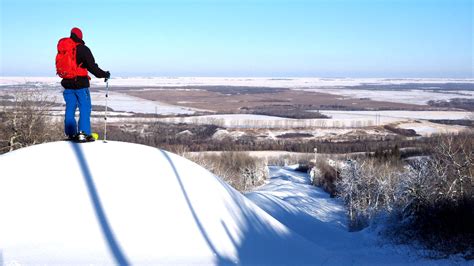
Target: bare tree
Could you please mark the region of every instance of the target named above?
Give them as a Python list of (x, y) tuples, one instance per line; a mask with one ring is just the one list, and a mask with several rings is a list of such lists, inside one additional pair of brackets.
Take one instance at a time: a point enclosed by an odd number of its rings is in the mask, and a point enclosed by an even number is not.
[(52, 120), (49, 115), (52, 107), (56, 105), (52, 99), (44, 94), (39, 89), (31, 90), (16, 91), (14, 99), (11, 106), (4, 106), (1, 112), (0, 129), (0, 152), (11, 151), (23, 147), (51, 140), (60, 138), (61, 132), (59, 125)]
[(473, 137), (466, 134), (461, 134), (457, 136), (449, 135), (442, 138), (435, 150), (434, 161), (434, 167), (440, 180), (443, 184), (440, 193), (444, 195), (447, 199), (457, 200), (468, 195), (472, 195), (474, 182), (473, 178), (474, 166), (473, 141), (471, 137)]
[(351, 223), (351, 229), (354, 230), (360, 229), (366, 225), (381, 212), (390, 212), (396, 208), (398, 199), (397, 196), (398, 191), (396, 189), (398, 184), (405, 173), (405, 170), (397, 168), (388, 162), (380, 162), (373, 159), (359, 161), (349, 160), (341, 170), (341, 177), (337, 181), (336, 187), (339, 195), (345, 201), (348, 208), (348, 213)]

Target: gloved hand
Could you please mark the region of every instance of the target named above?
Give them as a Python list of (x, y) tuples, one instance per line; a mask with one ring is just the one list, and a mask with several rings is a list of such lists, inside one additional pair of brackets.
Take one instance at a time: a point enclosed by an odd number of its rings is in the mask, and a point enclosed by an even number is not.
[(109, 71), (104, 72), (106, 73), (105, 79), (104, 82), (108, 82), (107, 81), (110, 77), (111, 75)]

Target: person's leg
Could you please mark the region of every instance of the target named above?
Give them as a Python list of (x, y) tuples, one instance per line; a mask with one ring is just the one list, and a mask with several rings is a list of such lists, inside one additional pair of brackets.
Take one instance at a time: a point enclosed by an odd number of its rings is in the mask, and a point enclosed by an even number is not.
[(91, 100), (90, 95), (89, 88), (84, 88), (82, 89), (76, 90), (76, 93), (78, 101), (78, 105), (80, 113), (79, 122), (79, 131), (85, 133), (83, 134), (90, 135), (91, 133), (90, 119), (91, 111)]
[(65, 115), (64, 123), (65, 123), (64, 131), (67, 136), (71, 137), (77, 134), (77, 124), (75, 118), (75, 113), (77, 106), (77, 99), (73, 89), (65, 89), (63, 92), (63, 96), (66, 104)]

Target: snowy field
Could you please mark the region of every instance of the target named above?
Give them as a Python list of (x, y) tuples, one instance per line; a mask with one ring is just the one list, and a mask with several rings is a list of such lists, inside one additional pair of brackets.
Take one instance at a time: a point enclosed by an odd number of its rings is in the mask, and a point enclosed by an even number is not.
[[(128, 122), (151, 122), (157, 120), (153, 118), (147, 118), (127, 117), (134, 113), (139, 113), (165, 115), (180, 115), (185, 114), (192, 115), (201, 110), (144, 99), (132, 96), (113, 90), (114, 86), (129, 87), (139, 87), (144, 90), (155, 90), (159, 87), (183, 87), (178, 90), (187, 90), (186, 86), (216, 86), (220, 85), (234, 86), (286, 87), (296, 89), (312, 90), (339, 95), (340, 97), (367, 98), (374, 100), (389, 101), (405, 103), (424, 104), (429, 100), (446, 100), (452, 98), (474, 98), (474, 91), (445, 91), (435, 92), (437, 84), (458, 84), (462, 83), (473, 84), (474, 79), (353, 79), (345, 78), (335, 79), (313, 78), (211, 78), (203, 77), (165, 78), (114, 78), (110, 80), (111, 89), (109, 93), (108, 104), (115, 112), (111, 112), (111, 122), (123, 123)], [(328, 129), (360, 128), (383, 125), (390, 123), (399, 123), (400, 127), (415, 129), (419, 134), (426, 135), (434, 133), (457, 132), (463, 128), (458, 126), (439, 125), (425, 122), (413, 124), (413, 120), (444, 119), (472, 119), (472, 113), (460, 111), (347, 111), (321, 110), (322, 113), (332, 117), (328, 119), (291, 119), (271, 116), (234, 114), (198, 116), (182, 118), (167, 118), (158, 121), (177, 123), (211, 124), (229, 128), (248, 128), (271, 129), (313, 128)], [(56, 77), (0, 77), (0, 96), (10, 94), (14, 88), (21, 89), (23, 84), (28, 88), (37, 88), (58, 103), (63, 104), (62, 91), (59, 83), (60, 79)], [(376, 90), (350, 89), (350, 86), (371, 85), (402, 85), (404, 84), (434, 84), (430, 90)], [(101, 91), (91, 93), (93, 105), (105, 105), (105, 84), (102, 79), (92, 79), (92, 86)], [(94, 111), (93, 115), (103, 115), (101, 111)], [(61, 115), (61, 110), (55, 110), (54, 114)], [(319, 135), (328, 133), (321, 131)]]
[(211, 124), (228, 128), (297, 128), (320, 127), (359, 127), (373, 125), (372, 121), (365, 119), (348, 119), (344, 120), (340, 119), (292, 119), (273, 116), (246, 114), (227, 114), (225, 115), (211, 115), (187, 117), (171, 118), (164, 118), (160, 121), (175, 123), (177, 123)]
[(382, 86), (381, 89), (377, 90), (350, 89), (344, 88), (320, 88), (302, 89), (308, 91), (312, 91), (331, 94), (351, 98), (368, 98), (375, 101), (380, 101), (410, 104), (425, 105), (430, 100), (448, 100), (452, 98), (457, 98), (474, 99), (474, 91), (469, 91), (465, 90), (436, 92), (424, 90), (384, 90)]
[[(302, 88), (323, 87), (357, 86), (366, 84), (373, 85), (386, 85), (415, 84), (461, 83), (474, 83), (474, 79), (448, 79), (444, 78), (432, 79), (427, 78), (407, 79), (362, 78), (301, 78), (283, 77), (279, 78), (263, 77), (256, 78), (252, 77), (132, 77), (126, 78), (118, 77), (114, 77), (110, 80), (110, 84), (114, 86), (139, 87), (168, 87), (191, 86), (203, 86), (207, 85), (216, 86), (222, 85), (227, 86), (245, 86), (268, 87)], [(0, 85), (18, 85), (26, 82), (48, 84), (59, 84), (60, 79), (57, 77), (0, 77)], [(104, 86), (103, 79), (93, 79), (91, 81), (94, 86)]]
[(225, 115), (209, 115), (199, 116), (187, 117), (165, 118), (160, 120), (164, 122), (177, 123), (211, 124), (231, 128), (263, 127), (275, 127), (271, 125), (277, 125), (282, 124), (286, 122), (296, 122), (297, 120), (278, 117), (272, 116), (261, 115), (245, 114), (229, 114)]
[(468, 119), (472, 120), (474, 117), (472, 112), (458, 111), (379, 111), (375, 112), (367, 111), (341, 111), (321, 110), (322, 113), (330, 116), (335, 120), (343, 123), (348, 124), (354, 120), (366, 119), (375, 125), (382, 125), (392, 123), (396, 123), (398, 128), (411, 129), (415, 130), (417, 134), (424, 136), (429, 136), (434, 134), (457, 133), (467, 128), (463, 126), (453, 125), (444, 125), (430, 122), (426, 120), (437, 120), (444, 119), (449, 120)]
[[(115, 111), (129, 112), (151, 114), (169, 115), (172, 114), (193, 114), (196, 112), (190, 108), (172, 105), (156, 101), (147, 100), (122, 93), (111, 91), (113, 92), (109, 92), (108, 102), (108, 106), (112, 108)], [(97, 105), (105, 105), (105, 90), (100, 92), (92, 92), (91, 95), (93, 103)]]
[[(319, 127), (340, 127), (345, 125), (339, 123), (339, 120), (323, 119), (292, 119), (273, 116), (246, 114), (224, 114), (222, 115), (210, 115), (187, 117), (166, 118), (160, 119), (162, 122), (177, 123), (210, 124), (228, 128), (296, 128)], [(353, 125), (356, 122), (352, 121)]]
[[(202, 167), (177, 155), (147, 146), (113, 141), (107, 143), (99, 142), (79, 144), (65, 142), (48, 143), (25, 148), (0, 156), (0, 208), (5, 219), (0, 219), (0, 264), (5, 265), (69, 265), (73, 264), (128, 265), (191, 265), (379, 265), (383, 264), (406, 265), (472, 265), (472, 261), (466, 261), (456, 257), (440, 260), (432, 260), (421, 257), (423, 251), (406, 246), (393, 246), (369, 229), (354, 233), (347, 231), (347, 221), (343, 204), (320, 189), (310, 185), (310, 177), (291, 168), (269, 167), (270, 179), (262, 186), (244, 195), (235, 190)], [(64, 162), (59, 164), (49, 159), (60, 153)], [(30, 167), (22, 167), (27, 160)]]
[[(210, 124), (228, 128), (269, 128), (267, 129), (290, 128), (361, 128), (370, 126), (383, 125), (391, 123), (404, 123), (416, 120), (443, 119), (472, 119), (470, 112), (440, 111), (419, 111), (415, 112), (409, 111), (380, 111), (376, 112), (364, 111), (320, 111), (324, 114), (333, 117), (329, 119), (291, 119), (272, 116), (244, 114), (213, 115), (159, 119), (159, 121), (174, 123)], [(438, 129), (453, 127), (448, 125), (438, 125)]]
[[(118, 112), (128, 112), (150, 114), (170, 115), (189, 114), (194, 114), (197, 109), (167, 104), (157, 101), (152, 101), (132, 96), (122, 93), (110, 90), (108, 100), (108, 106)], [(64, 104), (62, 93), (63, 89), (44, 85), (39, 85), (38, 88), (43, 95), (47, 97), (49, 101), (55, 102), (59, 104)], [(92, 105), (101, 105), (105, 106), (105, 89), (98, 92), (91, 92)], [(0, 86), (0, 96), (7, 95), (14, 95), (15, 93), (14, 89), (2, 90)], [(120, 114), (124, 116), (128, 114)]]
[(393, 111), (345, 111), (323, 110), (318, 111), (329, 116), (333, 119), (342, 120), (366, 119), (375, 121), (377, 118), (381, 124), (390, 123), (398, 121), (418, 119), (423, 120), (452, 119), (450, 120), (467, 119), (474, 119), (472, 112), (462, 111)]
[[(218, 86), (241, 86), (256, 87), (285, 88), (314, 91), (333, 94), (344, 98), (368, 98), (372, 100), (411, 104), (425, 105), (430, 100), (448, 100), (452, 98), (463, 98), (470, 99), (474, 98), (474, 91), (461, 89), (445, 91), (438, 84), (474, 84), (474, 79), (383, 79), (379, 78), (365, 79), (337, 78), (258, 78), (192, 77), (152, 77), (148, 78), (142, 77), (122, 78), (111, 78), (109, 82), (112, 92), (114, 87), (135, 87), (144, 90), (155, 90), (159, 87)], [(171, 114), (169, 113), (183, 114), (192, 113), (189, 108), (174, 107), (161, 103), (137, 99), (137, 98), (120, 95), (115, 106), (118, 110), (131, 112)], [(41, 88), (60, 88), (60, 79), (56, 77), (0, 77), (0, 94), (1, 87), (26, 85), (30, 87)], [(408, 85), (410, 84), (427, 85), (426, 90), (415, 89), (387, 90), (382, 86), (394, 85)], [(106, 88), (103, 79), (95, 79), (91, 79), (91, 86), (100, 89)], [(368, 90), (361, 88), (350, 88), (363, 85), (376, 86), (381, 86), (378, 90)], [(135, 107), (141, 103), (142, 107)], [(433, 87), (428, 86), (433, 83)]]
[(433, 134), (443, 134), (458, 133), (466, 129), (467, 128), (463, 126), (453, 125), (446, 125), (433, 123), (426, 121), (421, 121), (421, 123), (407, 122), (398, 124), (397, 127), (407, 129), (411, 129), (415, 130), (417, 134), (424, 136), (429, 136)]

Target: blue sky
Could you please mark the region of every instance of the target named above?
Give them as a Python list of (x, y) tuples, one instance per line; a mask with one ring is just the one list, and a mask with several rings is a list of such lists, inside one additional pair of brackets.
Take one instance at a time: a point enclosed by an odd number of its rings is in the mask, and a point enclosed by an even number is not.
[(0, 76), (55, 76), (54, 62), (57, 41), (62, 37), (69, 36), (70, 28), (77, 26), (83, 30), (85, 42), (91, 49), (100, 67), (111, 72), (113, 76), (293, 76), (318, 77), (473, 77), (473, 5), (471, 0), (361, 0), (267, 1), (263, 0), (217, 1), (151, 1), (88, 1), (49, 0), (43, 1), (0, 0), (1, 6), (0, 57), (1, 63)]

